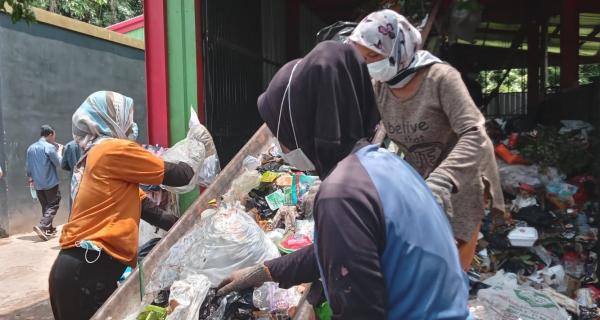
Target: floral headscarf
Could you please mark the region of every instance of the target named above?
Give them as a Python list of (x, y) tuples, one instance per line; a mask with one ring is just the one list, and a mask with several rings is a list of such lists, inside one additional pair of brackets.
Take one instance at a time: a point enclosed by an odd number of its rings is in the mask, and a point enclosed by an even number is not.
[(421, 36), (419, 31), (403, 16), (389, 9), (385, 9), (370, 14), (361, 21), (350, 36), (349, 40), (359, 44), (384, 56), (388, 59), (391, 65), (396, 67), (397, 73), (394, 77), (385, 82), (393, 88), (404, 86), (414, 76), (416, 71), (420, 69), (442, 61), (427, 51), (421, 50)]

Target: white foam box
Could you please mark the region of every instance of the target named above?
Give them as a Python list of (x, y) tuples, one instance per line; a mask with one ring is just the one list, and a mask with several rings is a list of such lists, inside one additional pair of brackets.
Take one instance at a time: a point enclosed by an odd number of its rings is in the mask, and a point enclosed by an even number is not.
[(508, 234), (508, 238), (512, 246), (517, 247), (532, 247), (538, 238), (538, 233), (536, 229), (532, 227), (518, 227), (513, 230)]

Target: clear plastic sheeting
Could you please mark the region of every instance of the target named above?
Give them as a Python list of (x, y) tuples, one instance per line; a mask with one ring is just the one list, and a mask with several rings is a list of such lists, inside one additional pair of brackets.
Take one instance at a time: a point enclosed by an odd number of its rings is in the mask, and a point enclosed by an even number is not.
[(220, 166), (215, 146), (212, 137), (208, 131), (204, 126), (198, 124), (190, 128), (186, 137), (164, 152), (160, 157), (165, 161), (176, 163), (183, 162), (189, 165), (194, 171), (194, 176), (187, 186), (177, 187), (161, 186), (170, 192), (179, 193), (186, 193), (201, 185), (206, 187), (215, 180), (220, 171)]
[(175, 281), (171, 287), (170, 291), (169, 304), (173, 311), (167, 316), (166, 320), (198, 320), (200, 308), (205, 299), (210, 288), (211, 284), (206, 276), (202, 275), (192, 275), (182, 280)]
[(217, 286), (222, 280), (234, 271), (245, 267), (249, 267), (280, 256), (277, 248), (256, 223), (244, 210), (239, 203), (233, 204), (225, 204), (216, 210), (210, 209), (202, 213), (202, 217), (198, 225), (193, 227), (191, 231), (181, 238), (170, 250), (168, 256), (152, 275), (146, 290), (149, 294), (169, 287), (174, 281), (185, 278), (191, 275), (200, 274), (205, 275), (213, 286)]

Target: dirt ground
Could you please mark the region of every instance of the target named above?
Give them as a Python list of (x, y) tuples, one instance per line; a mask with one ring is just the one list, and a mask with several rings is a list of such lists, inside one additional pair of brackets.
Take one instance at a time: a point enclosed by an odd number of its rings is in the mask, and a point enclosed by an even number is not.
[(19, 319), (52, 320), (53, 318), (48, 298), (48, 276), (52, 265), (59, 251), (58, 236), (46, 242), (41, 241), (35, 233), (31, 233), (14, 235), (8, 238), (0, 239), (0, 319)]

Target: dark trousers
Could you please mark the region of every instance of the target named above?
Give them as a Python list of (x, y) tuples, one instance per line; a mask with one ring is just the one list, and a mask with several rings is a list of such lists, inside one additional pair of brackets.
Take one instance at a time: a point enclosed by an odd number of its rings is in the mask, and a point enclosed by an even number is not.
[(43, 229), (48, 229), (52, 227), (53, 220), (59, 208), (59, 204), (61, 199), (61, 195), (59, 189), (59, 185), (47, 190), (38, 190), (36, 191), (38, 199), (42, 207), (42, 217), (38, 226)]
[[(98, 260), (93, 263), (87, 263), (84, 256), (86, 250), (79, 248), (61, 250), (50, 272), (49, 281), (49, 288), (50, 300), (55, 320), (77, 320), (90, 319), (94, 314), (117, 288), (117, 282), (124, 271), (126, 266), (103, 252)], [(92, 261), (96, 259), (98, 252), (90, 250), (88, 254), (88, 260)]]

